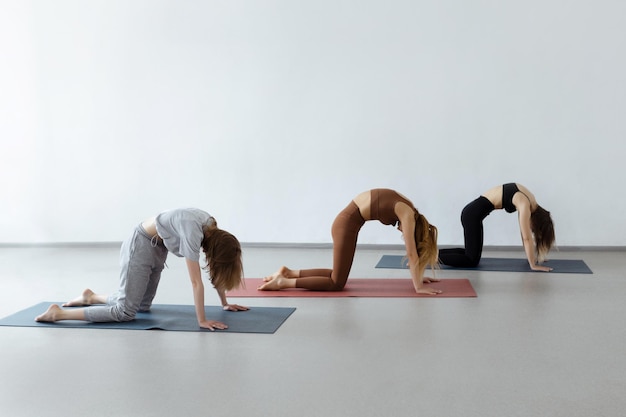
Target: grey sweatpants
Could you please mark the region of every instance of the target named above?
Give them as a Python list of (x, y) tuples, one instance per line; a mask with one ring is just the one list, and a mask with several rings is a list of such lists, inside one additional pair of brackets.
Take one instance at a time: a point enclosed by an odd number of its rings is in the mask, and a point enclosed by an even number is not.
[(120, 322), (133, 320), (137, 311), (149, 311), (158, 286), (161, 274), (167, 257), (168, 251), (161, 241), (152, 240), (140, 224), (128, 239), (121, 245), (120, 260), (121, 267), (119, 291), (109, 297), (106, 305), (87, 307), (85, 311), (85, 319), (92, 322)]

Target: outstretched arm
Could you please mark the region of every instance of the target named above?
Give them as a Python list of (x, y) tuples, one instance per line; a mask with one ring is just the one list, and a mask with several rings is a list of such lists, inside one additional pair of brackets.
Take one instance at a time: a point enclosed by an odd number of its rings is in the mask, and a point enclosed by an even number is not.
[(523, 205), (518, 208), (519, 223), (523, 246), (531, 269), (535, 271), (539, 271), (548, 272), (552, 270), (552, 268), (542, 265), (537, 265), (537, 254), (535, 242), (532, 233), (530, 218), (531, 214), (529, 205)]
[(191, 280), (193, 292), (194, 302), (197, 319), (199, 326), (210, 330), (221, 329), (226, 329), (228, 326), (220, 322), (212, 320), (207, 320), (205, 315), (204, 296), (204, 286), (201, 279), (201, 269), (198, 261), (194, 261), (186, 258), (187, 269)]

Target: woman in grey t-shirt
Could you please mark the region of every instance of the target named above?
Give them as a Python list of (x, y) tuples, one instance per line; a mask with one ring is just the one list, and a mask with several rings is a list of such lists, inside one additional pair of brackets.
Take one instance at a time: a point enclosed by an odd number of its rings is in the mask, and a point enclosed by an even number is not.
[(117, 293), (110, 295), (97, 294), (89, 289), (84, 290), (81, 296), (63, 305), (64, 307), (87, 306), (79, 309), (63, 309), (55, 304), (51, 305), (46, 312), (36, 318), (37, 321), (52, 322), (63, 320), (81, 320), (94, 322), (129, 321), (134, 319), (137, 311), (148, 311), (152, 304), (169, 251), (179, 257), (184, 257), (192, 284), (195, 309), (199, 326), (211, 330), (228, 328), (224, 323), (206, 319), (204, 304), (204, 286), (201, 279), (200, 251), (204, 251), (211, 282), (217, 291), (224, 309), (234, 311), (245, 311), (247, 307), (227, 303), (225, 292), (240, 287), (243, 277), (240, 242), (231, 234), (218, 228), (215, 219), (204, 211), (193, 208), (184, 208), (164, 212), (141, 223), (122, 245), (120, 258), (121, 262), (120, 285)]

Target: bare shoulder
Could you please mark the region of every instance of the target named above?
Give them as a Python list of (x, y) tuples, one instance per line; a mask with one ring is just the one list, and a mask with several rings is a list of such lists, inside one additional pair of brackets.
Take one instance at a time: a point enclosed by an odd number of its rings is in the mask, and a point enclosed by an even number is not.
[[(404, 222), (405, 224), (407, 220), (414, 219), (414, 208), (406, 203), (402, 201), (397, 201), (394, 207), (394, 211), (400, 220)], [(408, 198), (407, 201), (411, 201)]]
[(534, 195), (528, 188), (521, 184), (517, 183), (517, 186), (520, 191), (533, 200), (535, 199)]
[(517, 186), (519, 190), (513, 197), (513, 202), (515, 206), (519, 209), (521, 208), (528, 207), (531, 211), (535, 209), (537, 205), (536, 199), (534, 195), (528, 188), (523, 185), (518, 183)]

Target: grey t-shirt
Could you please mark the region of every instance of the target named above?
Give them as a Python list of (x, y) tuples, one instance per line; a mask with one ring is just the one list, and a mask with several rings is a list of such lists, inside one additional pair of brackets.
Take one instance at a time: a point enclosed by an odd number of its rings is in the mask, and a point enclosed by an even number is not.
[(196, 208), (183, 208), (181, 209), (174, 209), (160, 213), (156, 218), (156, 227), (158, 235), (162, 238), (166, 248), (175, 255), (179, 257), (183, 257), (195, 261), (199, 261), (200, 257), (201, 243), (204, 237), (203, 228), (204, 225), (209, 225), (213, 223), (212, 217), (208, 213)]

